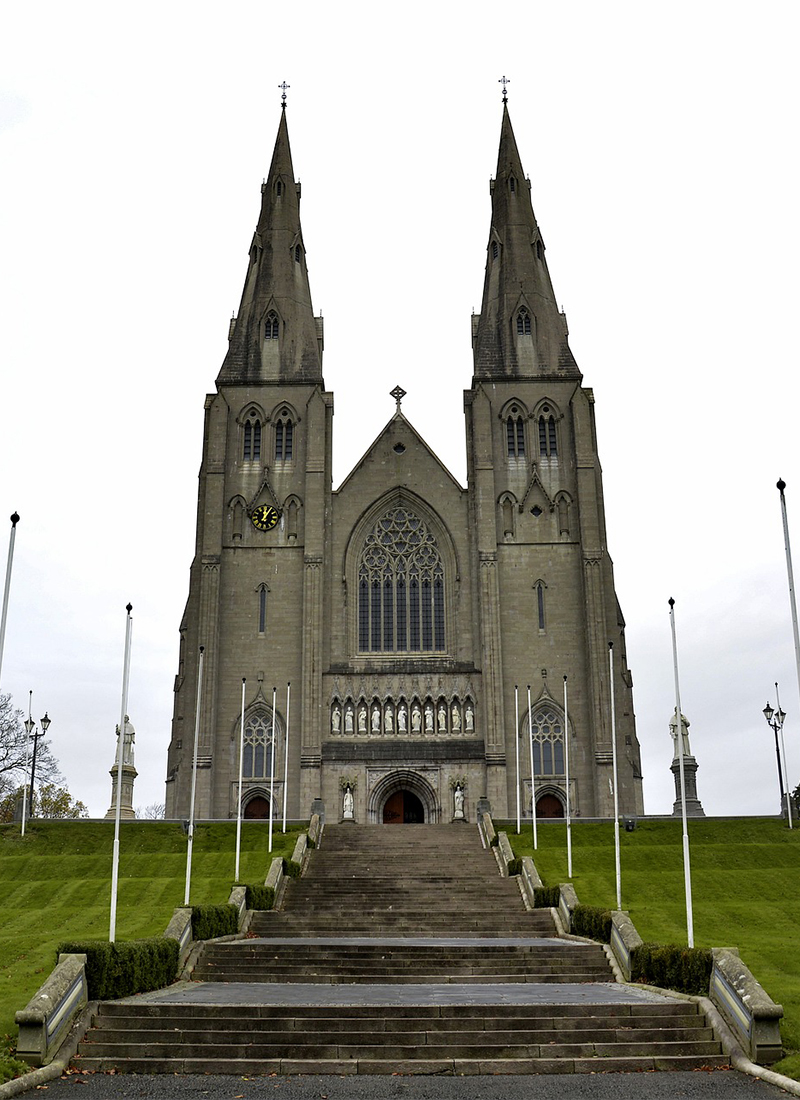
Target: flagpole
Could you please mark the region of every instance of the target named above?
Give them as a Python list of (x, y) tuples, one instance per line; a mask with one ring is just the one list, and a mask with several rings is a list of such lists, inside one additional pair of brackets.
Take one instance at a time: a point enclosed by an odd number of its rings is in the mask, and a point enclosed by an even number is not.
[(243, 764), (244, 731), (245, 725), (245, 706), (246, 678), (242, 677), (242, 684), (241, 709), (240, 728), (238, 782), (237, 817), (235, 868), (235, 874), (234, 881), (239, 883), (241, 835), (242, 819), (242, 798)]
[(188, 907), (190, 896), (193, 845), (195, 806), (196, 784), (200, 721), (204, 656), (204, 647), (200, 645), (199, 650), (196, 703), (194, 741), (189, 825), (187, 847), (187, 860), (184, 905)]
[[(786, 485), (781, 478), (777, 483), (780, 496), (784, 535), (789, 590), (792, 620), (798, 690), (800, 693), (800, 633), (798, 629), (798, 620), (796, 600), (793, 576), (792, 560), (786, 504), (784, 492)], [(787, 774), (787, 793), (789, 790), (789, 782)]]
[(618, 780), (617, 767), (616, 734), (615, 699), (613, 649), (613, 642), (609, 642), (609, 663), (610, 685), (611, 715), (612, 759), (614, 800), (615, 865), (617, 908), (620, 911), (622, 907), (621, 898), (620, 838), (619, 832)]
[[(779, 731), (783, 761), (784, 774), (786, 777), (786, 786), (787, 812), (788, 828), (793, 830), (793, 825), (791, 805), (791, 793), (789, 789), (788, 771), (787, 766), (788, 762), (786, 756), (783, 729), (783, 722), (781, 722)], [(781, 709), (779, 696), (778, 683), (775, 681), (777, 712), (780, 713)]]
[(25, 739), (25, 766), (23, 790), (22, 823), (21, 821), (21, 836), (25, 836), (28, 795), (28, 750), (30, 734), (29, 733), (29, 727), (33, 729), (32, 710), (32, 689), (29, 692), (29, 714), (28, 721), (25, 725), (26, 734)]
[(109, 942), (115, 943), (119, 860), (119, 843), (121, 812), (121, 798), (123, 753), (128, 696), (132, 623), (130, 602), (126, 607), (127, 617), (126, 622), (121, 709), (117, 750), (115, 822), (112, 863), (112, 875)]
[(535, 788), (535, 776), (532, 723), (531, 718), (531, 704), (530, 685), (527, 685), (528, 721), (531, 770), (531, 802), (533, 846), (534, 850), (538, 850), (537, 823)]
[(16, 526), (20, 518), (15, 511), (10, 517), (11, 527), (4, 592), (2, 615), (0, 619), (0, 675), (2, 672), (2, 667), (8, 608), (15, 541)]
[(284, 761), (284, 779), (283, 802), (283, 832), (285, 835), (287, 820), (288, 769), (289, 747), (290, 693), (290, 683), (287, 681), (286, 712), (286, 727), (284, 747), (285, 758)]
[(680, 783), (683, 838), (683, 854), (687, 923), (687, 938), (689, 947), (694, 948), (692, 894), (689, 843), (686, 805), (684, 767), (684, 742), (679, 683), (676, 634), (674, 610), (675, 601), (671, 597), (669, 601), (672, 638), (676, 708), (677, 737)]
[(521, 825), (520, 798), (520, 759), (519, 736), (518, 686), (515, 684), (515, 734), (516, 756), (516, 832), (519, 836)]
[(273, 849), (273, 810), (274, 788), (275, 745), (275, 719), (276, 697), (276, 688), (273, 686), (272, 713), (271, 750), (269, 816), (269, 852), (271, 853)]
[(567, 860), (568, 866), (568, 878), (572, 878), (571, 810), (570, 791), (569, 746), (570, 737), (568, 715), (567, 677), (565, 674), (563, 678), (564, 686), (564, 721), (565, 755), (566, 803)]

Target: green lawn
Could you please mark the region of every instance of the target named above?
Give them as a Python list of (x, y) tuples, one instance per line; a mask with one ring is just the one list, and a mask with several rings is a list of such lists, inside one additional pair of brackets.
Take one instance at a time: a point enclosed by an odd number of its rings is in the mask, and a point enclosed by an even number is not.
[[(778, 819), (690, 819), (689, 830), (695, 946), (737, 946), (742, 958), (773, 999), (785, 1007), (781, 1033), (788, 1056), (774, 1068), (790, 1076), (800, 1077), (800, 829), (790, 830)], [(631, 834), (620, 829), (622, 907), (629, 911), (639, 933), (648, 942), (687, 943), (681, 820), (639, 821)], [(614, 824), (577, 822), (572, 824), (573, 883), (581, 903), (616, 908)], [(564, 823), (538, 823), (538, 851), (533, 852), (530, 822), (516, 835), (516, 822), (495, 823), (507, 832), (516, 856), (532, 855), (538, 871), (547, 886), (567, 881), (566, 828)]]
[[(14, 1012), (24, 1007), (54, 966), (56, 944), (68, 938), (108, 938), (114, 822), (62, 821), (33, 821), (22, 838), (18, 824), (0, 826), (0, 878), (4, 911), (0, 933), (0, 1063), (4, 1049), (15, 1042)], [(117, 941), (160, 935), (165, 929), (175, 907), (184, 904), (187, 839), (180, 824), (144, 821), (122, 822), (120, 837), (119, 883), (116, 934)], [(224, 904), (228, 899), (235, 871), (235, 821), (196, 826), (193, 847), (191, 904)], [(261, 822), (244, 822), (242, 832), (239, 880), (248, 883), (263, 883), (273, 857), (291, 855), (298, 836), (306, 826), (273, 832), (273, 853), (268, 853), (268, 825)]]

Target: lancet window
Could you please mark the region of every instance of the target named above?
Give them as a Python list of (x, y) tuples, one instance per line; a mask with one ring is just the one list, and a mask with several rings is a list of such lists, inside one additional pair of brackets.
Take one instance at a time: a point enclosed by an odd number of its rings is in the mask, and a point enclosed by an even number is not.
[(557, 437), (555, 419), (552, 414), (543, 413), (539, 417), (538, 421), (539, 441), (539, 452), (541, 456), (557, 456)]
[(366, 652), (440, 652), (445, 650), (445, 611), (444, 568), (435, 537), (422, 520), (408, 508), (398, 507), (386, 512), (376, 523), (365, 540), (358, 568), (358, 650)]
[(291, 416), (287, 409), (283, 409), (278, 418), (275, 425), (275, 460), (280, 461), (288, 461), (292, 460), (294, 436)]
[(536, 775), (563, 775), (565, 770), (564, 763), (564, 728), (562, 716), (552, 707), (539, 707), (532, 716), (534, 771)]
[(265, 340), (277, 340), (279, 337), (279, 320), (277, 315), (274, 311), (270, 311), (267, 315), (265, 322), (265, 327), (264, 332)]
[[(244, 778), (253, 779), (270, 778), (272, 765), (272, 716), (263, 712), (258, 712), (250, 716), (246, 721), (244, 733), (243, 762), (242, 773)], [(275, 730), (276, 736), (280, 734), (276, 723)]]
[(518, 335), (530, 335), (532, 331), (532, 324), (530, 314), (526, 308), (522, 307), (517, 314), (516, 322)]
[(262, 428), (260, 420), (256, 411), (251, 409), (244, 424), (243, 457), (244, 461), (256, 461), (260, 459), (261, 455), (261, 436)]
[(524, 420), (517, 406), (512, 406), (510, 413), (506, 420), (506, 438), (507, 454), (509, 458), (525, 457), (525, 433)]

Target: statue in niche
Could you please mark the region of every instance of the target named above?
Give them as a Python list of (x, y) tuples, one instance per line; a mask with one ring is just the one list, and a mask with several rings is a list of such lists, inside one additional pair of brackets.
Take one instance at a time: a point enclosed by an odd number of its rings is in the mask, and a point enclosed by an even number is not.
[(358, 713), (358, 733), (366, 734), (367, 730), (367, 718), (366, 707), (360, 706)]
[(433, 728), (434, 712), (432, 704), (428, 702), (425, 707), (425, 733), (433, 733)]
[(398, 732), (405, 735), (407, 728), (407, 724), (406, 709), (404, 705), (401, 705), (398, 710)]
[(353, 705), (348, 704), (345, 711), (345, 733), (351, 734), (354, 732)]
[(461, 717), (459, 708), (457, 704), (453, 702), (451, 714), (451, 725), (453, 732), (460, 732), (461, 728)]
[(376, 703), (372, 708), (371, 723), (371, 727), (372, 733), (380, 733), (381, 725), (381, 714), (380, 709)]
[(454, 820), (464, 820), (464, 793), (461, 784), (457, 783), (454, 789)]
[(437, 718), (439, 732), (447, 732), (447, 711), (444, 702), (439, 702)]
[(419, 706), (415, 704), (412, 711), (412, 733), (421, 733), (421, 714)]
[(385, 716), (384, 720), (385, 732), (390, 735), (393, 731), (393, 716), (391, 704), (387, 703), (385, 707)]
[(343, 798), (343, 820), (353, 820), (354, 816), (354, 799), (350, 785), (348, 784), (345, 788)]
[(465, 726), (467, 732), (473, 732), (474, 728), (474, 715), (472, 706), (468, 703), (465, 713)]
[(340, 730), (340, 724), (341, 720), (340, 711), (338, 706), (334, 706), (331, 715), (331, 732), (334, 734), (339, 734)]

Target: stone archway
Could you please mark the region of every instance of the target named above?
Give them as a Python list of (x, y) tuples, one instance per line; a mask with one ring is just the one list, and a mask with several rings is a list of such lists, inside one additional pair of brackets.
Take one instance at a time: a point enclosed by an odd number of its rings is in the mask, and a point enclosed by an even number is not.
[(256, 820), (268, 820), (270, 816), (270, 802), (266, 792), (257, 789), (248, 795), (243, 803), (242, 814), (243, 819)]
[(564, 806), (560, 799), (554, 794), (546, 793), (537, 798), (536, 806), (537, 819), (545, 819), (564, 818), (565, 814)]
[(375, 824), (387, 824), (436, 823), (441, 815), (435, 791), (427, 779), (410, 769), (401, 769), (377, 780), (368, 797), (367, 814), (369, 822)]

